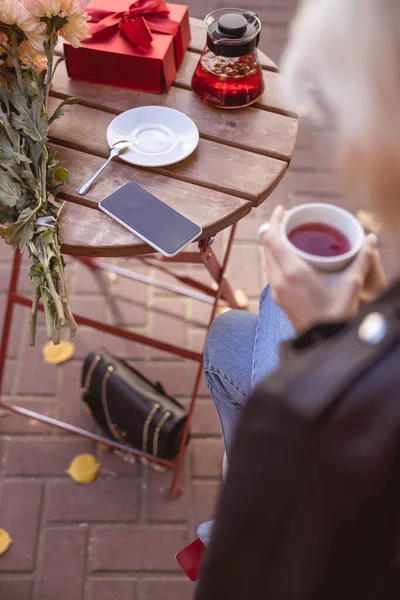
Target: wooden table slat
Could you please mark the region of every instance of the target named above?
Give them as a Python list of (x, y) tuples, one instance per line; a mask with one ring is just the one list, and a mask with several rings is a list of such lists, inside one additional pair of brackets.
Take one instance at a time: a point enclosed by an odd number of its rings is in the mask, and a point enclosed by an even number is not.
[[(273, 188), (277, 179), (279, 180), (287, 168), (286, 162), (220, 144), (212, 141), (201, 139), (197, 150), (185, 160), (170, 166), (150, 170), (154, 173), (161, 173), (171, 177), (249, 199), (256, 205), (262, 202)], [(62, 120), (56, 121), (50, 131), (51, 141), (106, 158), (110, 154), (106, 138), (106, 131), (114, 116), (110, 113), (80, 105), (73, 105), (68, 112), (68, 128)], [(51, 97), (50, 106), (53, 111), (59, 100)], [(133, 178), (139, 169), (129, 164)]]
[[(70, 169), (71, 181), (62, 188), (62, 197), (67, 200), (60, 217), (61, 236), (64, 241), (64, 251), (69, 254), (77, 254), (107, 256), (142, 254), (152, 252), (150, 248), (128, 231), (98, 210), (99, 201), (127, 182), (133, 180), (174, 208), (203, 227), (204, 236), (213, 235), (239, 220), (251, 211), (253, 205), (248, 201), (169, 178), (143, 170), (133, 173), (131, 166), (115, 162), (110, 165), (107, 176), (99, 179), (86, 196), (79, 196), (76, 190), (82, 181), (99, 168), (102, 160), (97, 157), (56, 145), (52, 145), (58, 156)], [(85, 206), (76, 204), (84, 202)]]
[(78, 97), (86, 104), (118, 114), (129, 109), (145, 105), (161, 105), (179, 110), (194, 120), (202, 137), (222, 143), (289, 162), (293, 153), (297, 134), (298, 124), (297, 119), (290, 117), (250, 107), (234, 111), (221, 110), (207, 105), (189, 90), (174, 88), (166, 95), (152, 95), (130, 90), (100, 85), (89, 84), (69, 79), (66, 73), (65, 66), (61, 65), (54, 79), (52, 93), (61, 98), (72, 96)]

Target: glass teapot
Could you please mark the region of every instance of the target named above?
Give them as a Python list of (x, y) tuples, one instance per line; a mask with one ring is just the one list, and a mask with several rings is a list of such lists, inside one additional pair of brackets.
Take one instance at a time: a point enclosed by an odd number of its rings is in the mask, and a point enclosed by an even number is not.
[(260, 98), (264, 90), (264, 84), (262, 72), (257, 50), (261, 29), (261, 23), (258, 17), (253, 13), (245, 10), (235, 9), (221, 9), (210, 13), (205, 20), (205, 25), (207, 32), (207, 44), (201, 56), (192, 80), (192, 87), (195, 93), (207, 103), (221, 108), (232, 109), (251, 105)]

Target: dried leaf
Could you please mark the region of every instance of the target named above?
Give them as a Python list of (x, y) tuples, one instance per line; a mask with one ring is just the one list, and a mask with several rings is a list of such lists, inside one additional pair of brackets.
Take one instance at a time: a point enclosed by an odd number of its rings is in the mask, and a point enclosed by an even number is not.
[(373, 233), (378, 236), (382, 232), (384, 225), (382, 220), (373, 212), (364, 210), (357, 211), (357, 217), (360, 223), (363, 227), (368, 233)]
[(246, 294), (243, 290), (237, 289), (234, 293), (235, 300), (238, 305), (240, 309), (246, 309), (248, 306), (249, 302), (248, 298)]
[(10, 120), (12, 127), (19, 131), (22, 131), (35, 142), (40, 143), (44, 143), (46, 140), (46, 135), (48, 128), (48, 116), (42, 113), (40, 103), (38, 102), (33, 102), (31, 107), (29, 107), (25, 98), (16, 88), (11, 93), (11, 103), (17, 112), (12, 112), (10, 115)]
[(228, 312), (232, 310), (229, 306), (219, 306), (217, 309), (217, 315), (219, 316)]
[(4, 529), (0, 529), (0, 556), (6, 552), (9, 548), (13, 540), (12, 539), (8, 533)]
[(15, 178), (11, 177), (9, 173), (3, 171), (0, 175), (0, 201), (3, 206), (11, 208), (15, 206), (22, 194), (22, 188), (20, 184), (14, 180), (17, 178), (17, 174), (15, 174)]
[(65, 99), (57, 108), (54, 112), (49, 121), (49, 125), (50, 125), (56, 120), (61, 117), (65, 115), (65, 108), (68, 106), (79, 103), (79, 99), (77, 98), (72, 97), (72, 98)]
[(49, 341), (43, 348), (43, 355), (45, 363), (50, 364), (56, 364), (56, 365), (64, 363), (71, 359), (73, 356), (75, 351), (75, 347), (73, 343), (67, 341), (61, 340), (59, 344), (55, 345), (53, 341)]
[(75, 457), (71, 463), (68, 470), (66, 472), (76, 483), (86, 484), (95, 481), (99, 473), (101, 466), (94, 455), (88, 454), (83, 454)]

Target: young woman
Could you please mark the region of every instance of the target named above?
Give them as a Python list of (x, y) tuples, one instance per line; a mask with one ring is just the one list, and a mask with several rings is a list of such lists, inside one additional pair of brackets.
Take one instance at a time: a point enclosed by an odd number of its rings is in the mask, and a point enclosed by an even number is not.
[[(360, 255), (343, 275), (340, 285), (330, 288), (326, 280), (288, 250), (278, 232), (284, 210), (279, 206), (272, 216), (272, 225), (264, 239), (269, 287), (263, 294), (259, 318), (231, 313), (218, 320), (211, 331), (206, 354), (206, 374), (221, 420), (228, 452), (238, 416), (247, 404), (235, 437), (228, 474), (197, 599), (266, 600), (393, 600), (400, 597), (400, 479), (399, 345), (400, 282), (365, 309), (361, 306), (379, 296), (386, 286), (374, 237), (369, 236)], [(400, 257), (400, 2), (396, 0), (304, 0), (294, 23), (283, 67), (285, 77), (301, 106), (319, 118), (326, 112), (335, 118), (341, 141), (340, 168), (344, 192), (381, 214)], [(281, 369), (264, 382), (247, 402), (248, 395), (255, 383), (278, 365), (278, 342), (314, 327), (286, 346)], [(210, 525), (204, 525), (198, 533), (208, 545)], [(328, 389), (337, 403), (324, 405)], [(313, 410), (325, 417), (322, 421), (313, 420)], [(307, 387), (301, 375), (308, 372)]]
[[(400, 203), (397, 198), (400, 188), (400, 146), (398, 142), (400, 127), (400, 2), (388, 0), (304, 0), (293, 26), (290, 41), (284, 60), (283, 72), (290, 91), (298, 97), (300, 108), (321, 119), (323, 113), (317, 99), (322, 100), (324, 109), (335, 116), (342, 143), (340, 160), (345, 192), (362, 198), (360, 205), (374, 206), (397, 232), (400, 228)], [(279, 225), (284, 213), (283, 207), (277, 207), (273, 214), (269, 231), (263, 238), (269, 284), (261, 296), (259, 316), (237, 311), (226, 313), (215, 321), (210, 331), (205, 354), (205, 372), (207, 383), (219, 414), (225, 444), (228, 454), (238, 419), (253, 388), (279, 365), (279, 347), (281, 342), (295, 336), (317, 323), (348, 320), (356, 315), (361, 305), (374, 299), (386, 288), (386, 282), (373, 234), (367, 237), (362, 251), (333, 290), (328, 281), (293, 253), (280, 238)], [(213, 524), (209, 522), (200, 526), (198, 536), (208, 546)]]

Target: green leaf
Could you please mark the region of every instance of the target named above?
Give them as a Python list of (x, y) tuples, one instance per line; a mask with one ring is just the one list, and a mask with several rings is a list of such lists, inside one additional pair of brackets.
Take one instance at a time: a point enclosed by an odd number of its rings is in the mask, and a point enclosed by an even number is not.
[(70, 179), (70, 175), (68, 170), (61, 166), (57, 166), (54, 170), (54, 177), (56, 181), (60, 181), (64, 183), (69, 183)]
[(5, 172), (0, 173), (0, 201), (3, 206), (11, 208), (15, 206), (20, 198), (22, 194), (22, 188), (20, 184), (12, 178)]
[(10, 119), (11, 125), (16, 129), (24, 132), (25, 135), (35, 142), (42, 144), (46, 142), (46, 136), (48, 128), (48, 120), (47, 115), (43, 114), (41, 108), (39, 101), (33, 101), (31, 107), (29, 107), (23, 95), (18, 90), (14, 89), (11, 94), (11, 104), (17, 112), (11, 112)]
[(71, 105), (79, 103), (80, 100), (77, 98), (69, 98), (60, 103), (60, 104), (54, 112), (49, 121), (49, 125), (50, 125), (56, 120), (61, 117), (65, 115), (65, 107)]

